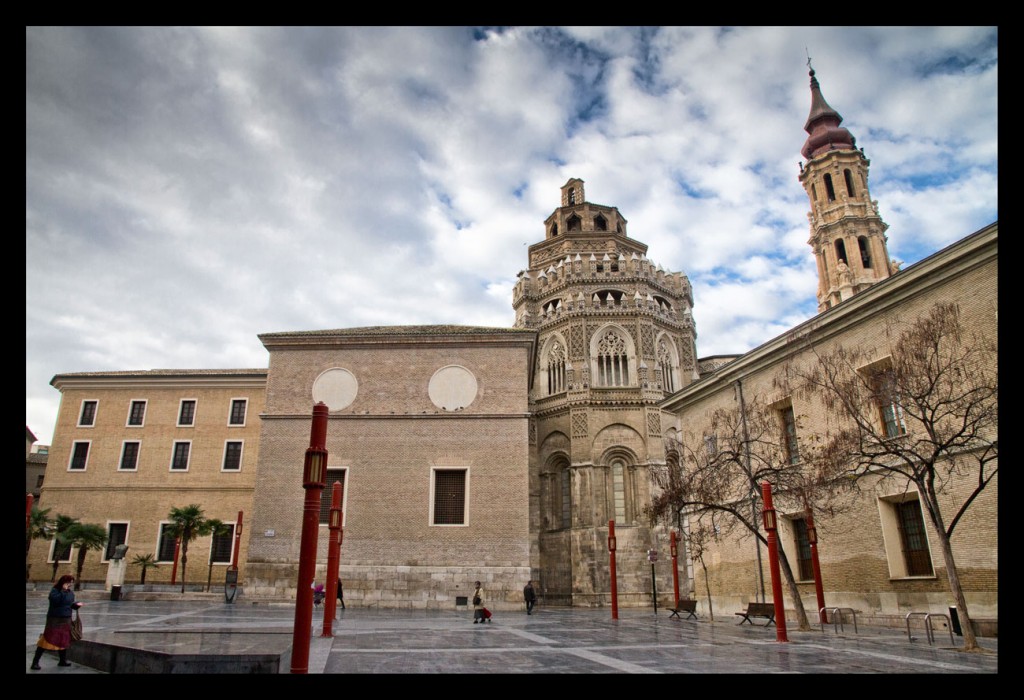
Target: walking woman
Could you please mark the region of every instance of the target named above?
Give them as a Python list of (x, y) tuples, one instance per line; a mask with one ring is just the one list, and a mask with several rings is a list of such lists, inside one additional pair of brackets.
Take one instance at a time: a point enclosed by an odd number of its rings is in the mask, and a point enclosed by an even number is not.
[(73, 592), (74, 577), (70, 575), (60, 577), (49, 593), (49, 603), (44, 631), (39, 638), (31, 667), (32, 670), (40, 670), (39, 662), (45, 650), (57, 651), (59, 655), (58, 666), (65, 667), (72, 666), (67, 660), (67, 650), (72, 641), (71, 634), (72, 611), (82, 606), (82, 603), (75, 602), (75, 596)]

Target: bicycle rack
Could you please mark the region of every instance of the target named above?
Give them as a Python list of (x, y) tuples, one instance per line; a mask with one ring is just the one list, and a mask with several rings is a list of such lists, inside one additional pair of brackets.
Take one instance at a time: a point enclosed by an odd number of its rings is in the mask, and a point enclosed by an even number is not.
[(934, 618), (941, 618), (945, 620), (947, 628), (949, 632), (951, 644), (955, 646), (952, 630), (949, 617), (944, 614), (938, 614), (919, 612), (911, 612), (906, 615), (906, 623), (908, 636), (908, 640), (912, 643), (913, 639), (910, 628), (910, 621), (913, 616), (923, 616), (925, 624), (926, 633), (926, 637), (930, 645), (934, 644), (935, 638), (931, 620)]
[(848, 613), (852, 616), (855, 633), (859, 633), (856, 620), (856, 611), (851, 608), (839, 608), (841, 607), (828, 608), (824, 607), (819, 610), (819, 619), (821, 622), (821, 631), (824, 632), (825, 616), (826, 611), (832, 612), (833, 616), (833, 620), (834, 630), (837, 634), (844, 629), (842, 618), (842, 613)]

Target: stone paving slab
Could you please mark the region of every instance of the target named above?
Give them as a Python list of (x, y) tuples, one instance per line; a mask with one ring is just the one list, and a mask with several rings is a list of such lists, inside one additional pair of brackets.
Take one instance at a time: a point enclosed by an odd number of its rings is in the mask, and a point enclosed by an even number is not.
[[(671, 620), (667, 611), (620, 609), (617, 621), (607, 609), (543, 608), (528, 616), (521, 612), (495, 612), (493, 624), (473, 625), (471, 611), (402, 611), (350, 606), (332, 622), (333, 637), (322, 637), (322, 611), (314, 611), (308, 670), (309, 674), (497, 674), (696, 674), (771, 673), (858, 674), (998, 674), (998, 639), (981, 638), (986, 653), (964, 653), (958, 636), (951, 646), (947, 631), (937, 632), (933, 644), (927, 642), (923, 628), (912, 630), (916, 640), (910, 642), (905, 629), (848, 627), (838, 633), (831, 627), (800, 632), (789, 625), (789, 643), (778, 642), (775, 628), (736, 624), (732, 619)], [(280, 657), (280, 674), (290, 674), (295, 605), (212, 602), (208, 600), (121, 601), (88, 601), (82, 612), (86, 640), (173, 654), (221, 656), (225, 672), (230, 672), (232, 656), (276, 654)], [(41, 671), (28, 671), (37, 638), (44, 624), (46, 599), (37, 592), (26, 592), (26, 674), (102, 674), (78, 662), (69, 668), (57, 668), (55, 654), (44, 657)]]

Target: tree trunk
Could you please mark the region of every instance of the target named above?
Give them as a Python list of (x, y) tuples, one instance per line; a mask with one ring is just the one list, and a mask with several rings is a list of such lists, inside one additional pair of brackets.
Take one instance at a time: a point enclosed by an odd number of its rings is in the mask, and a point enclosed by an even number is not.
[(182, 572), (181, 593), (185, 593), (186, 579), (186, 574), (187, 554), (188, 546), (187, 542), (183, 537), (181, 555)]
[(793, 603), (798, 625), (799, 631), (812, 631), (809, 623), (796, 582), (784, 550), (780, 545), (777, 549), (781, 569), (789, 590)]
[(707, 593), (709, 616), (709, 620), (713, 622), (714, 620), (712, 599), (708, 571), (703, 559), (701, 559), (701, 565), (705, 574), (706, 594)]

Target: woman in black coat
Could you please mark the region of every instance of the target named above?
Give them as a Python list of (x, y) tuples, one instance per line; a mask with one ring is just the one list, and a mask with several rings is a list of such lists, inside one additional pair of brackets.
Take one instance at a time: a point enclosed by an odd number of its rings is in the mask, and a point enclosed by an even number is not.
[(72, 611), (82, 606), (82, 603), (75, 602), (75, 596), (73, 591), (74, 577), (70, 575), (63, 575), (49, 592), (49, 603), (44, 631), (39, 638), (31, 667), (32, 670), (40, 670), (39, 662), (45, 650), (57, 651), (59, 655), (59, 666), (64, 667), (71, 666), (66, 657), (67, 649), (72, 642), (71, 631)]

